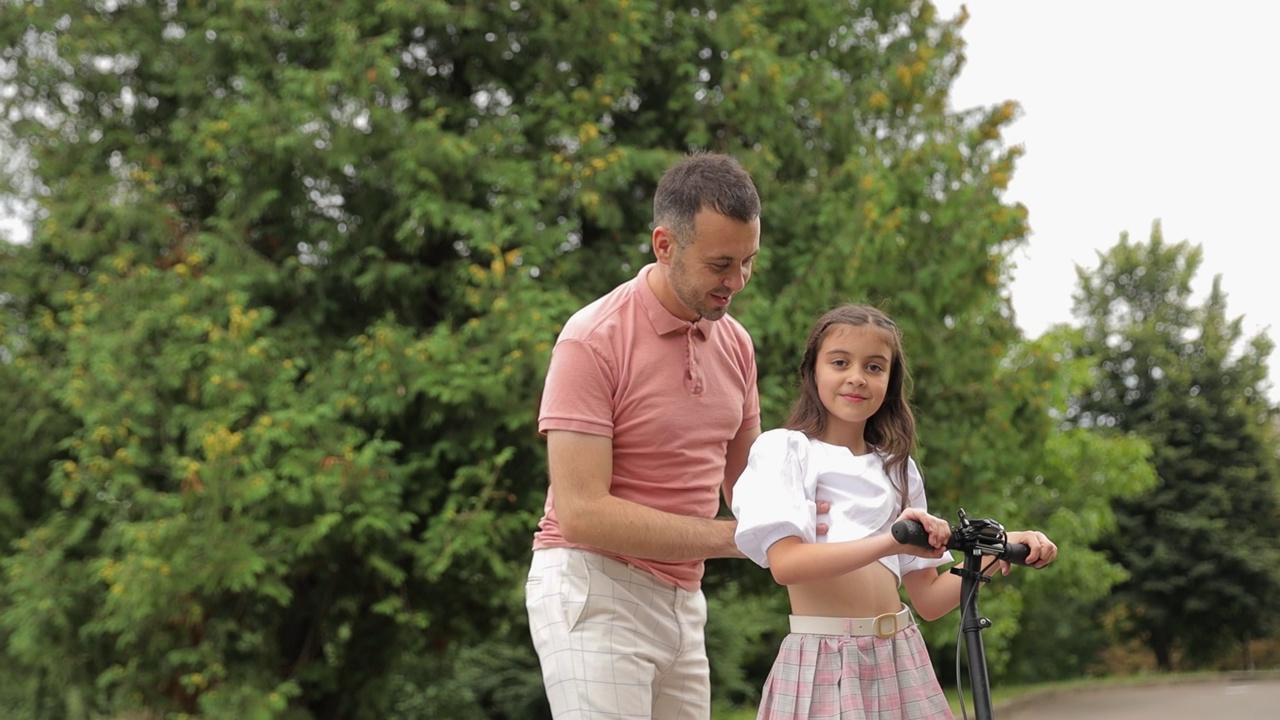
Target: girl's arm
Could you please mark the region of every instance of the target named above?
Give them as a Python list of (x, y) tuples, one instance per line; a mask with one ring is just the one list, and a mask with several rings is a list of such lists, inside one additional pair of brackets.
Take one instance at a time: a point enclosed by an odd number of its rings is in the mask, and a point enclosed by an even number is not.
[(960, 601), (961, 578), (951, 573), (945, 568), (940, 571), (936, 568), (926, 568), (910, 572), (903, 576), (903, 585), (910, 600), (911, 606), (922, 619), (930, 621), (940, 618), (958, 606)]
[(808, 543), (795, 536), (786, 537), (772, 544), (767, 551), (769, 567), (776, 582), (782, 585), (800, 584), (837, 577), (861, 568), (886, 556), (898, 553), (901, 546), (888, 534), (880, 534), (858, 540), (833, 543)]
[(920, 522), (929, 533), (932, 549), (900, 544), (887, 532), (856, 540), (831, 543), (808, 543), (795, 536), (784, 537), (771, 545), (767, 551), (769, 567), (776, 582), (783, 585), (800, 584), (837, 577), (859, 569), (889, 555), (908, 554), (933, 558), (942, 557), (950, 532), (949, 524), (916, 508), (909, 508), (899, 516), (899, 520), (911, 519)]

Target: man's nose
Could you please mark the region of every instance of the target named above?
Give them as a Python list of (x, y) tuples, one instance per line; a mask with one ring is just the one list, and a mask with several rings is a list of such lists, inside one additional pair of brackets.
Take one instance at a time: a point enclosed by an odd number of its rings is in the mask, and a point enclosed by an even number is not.
[(745, 286), (750, 276), (750, 272), (744, 269), (738, 271), (730, 272), (725, 279), (725, 285), (735, 293), (741, 291)]

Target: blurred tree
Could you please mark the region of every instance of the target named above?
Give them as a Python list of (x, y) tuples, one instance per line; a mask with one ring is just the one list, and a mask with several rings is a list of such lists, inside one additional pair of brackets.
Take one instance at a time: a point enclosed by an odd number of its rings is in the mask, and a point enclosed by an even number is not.
[(1048, 434), (1033, 473), (1016, 475), (1004, 494), (1013, 503), (1025, 502), (1029, 494), (1035, 506), (1030, 514), (1051, 517), (1052, 537), (1060, 548), (1060, 557), (1047, 569), (1033, 573), (1018, 572), (1019, 581), (1025, 579), (1024, 604), (1010, 651), (1007, 680), (1024, 685), (1085, 675), (1112, 638), (1099, 630), (1095, 617), (1096, 606), (1108, 597), (1114, 585), (1128, 577), (1124, 569), (1110, 561), (1106, 554), (1090, 547), (1100, 536), (1118, 529), (1112, 502), (1151, 489), (1157, 480), (1150, 462), (1151, 446), (1141, 436), (1104, 434), (1063, 421), (1070, 401), (1092, 385), (1092, 367), (1087, 359), (1071, 357), (1068, 349), (1078, 344), (1079, 330), (1060, 325), (1035, 341), (1043, 353), (1058, 358), (1060, 372), (1053, 383), (1045, 387), (1046, 417), (1052, 419), (1054, 430)]
[[(1002, 199), (1019, 151), (1000, 142), (1017, 106), (952, 110), (947, 91), (962, 61), (961, 19), (940, 19), (926, 0), (859, 2), (460, 2), (212, 0), (200, 4), (0, 0), (0, 104), (23, 162), (6, 166), (4, 190), (39, 203), (32, 242), (0, 254), (0, 382), (18, 403), (0, 448), (21, 448), (0, 511), (16, 522), (0, 585), (0, 633), (16, 683), (38, 678), (32, 712), (72, 717), (143, 710), (252, 718), (539, 717), (545, 710), (523, 619), (521, 580), (547, 480), (534, 417), (549, 350), (565, 317), (648, 262), (649, 200), (662, 169), (692, 148), (733, 152), (755, 175), (766, 206), (761, 271), (735, 310), (757, 337), (766, 426), (779, 422), (794, 393), (793, 370), (810, 320), (837, 300), (883, 304), (902, 324), (916, 377), (925, 469), (938, 513), (951, 515), (958, 504), (1016, 527), (1072, 521), (1054, 501), (1075, 473), (1037, 474), (1054, 429), (1049, 413), (1062, 368), (1040, 344), (1021, 345), (1007, 297), (1008, 257), (1027, 234), (1025, 209)], [(752, 612), (711, 618), (716, 687), (745, 695), (773, 648), (726, 641)], [(739, 563), (715, 563), (707, 584), (715, 602), (776, 608), (767, 576)], [(996, 600), (1016, 618), (1019, 580)], [(1101, 593), (1106, 574), (1070, 576)], [(1053, 585), (1050, 572), (1025, 581)]]
[(1095, 367), (1093, 383), (1074, 401), (1068, 418), (1074, 426), (1114, 431), (1145, 439), (1153, 447), (1152, 460), (1160, 481), (1149, 492), (1115, 503), (1119, 523), (1101, 546), (1131, 575), (1113, 598), (1127, 609), (1131, 632), (1148, 644), (1161, 670), (1173, 670), (1176, 649), (1196, 664), (1207, 663), (1223, 651), (1265, 634), (1280, 607), (1280, 556), (1271, 540), (1278, 520), (1276, 451), (1268, 438), (1277, 413), (1266, 397), (1266, 359), (1273, 346), (1263, 333), (1246, 339), (1239, 318), (1228, 319), (1221, 279), (1216, 277), (1202, 305), (1192, 304), (1191, 282), (1201, 264), (1201, 249), (1184, 242), (1166, 245), (1157, 222), (1147, 243), (1131, 243), (1126, 233), (1111, 250), (1099, 254), (1099, 266), (1091, 271), (1080, 270), (1074, 308), (1084, 327), (1073, 353)]

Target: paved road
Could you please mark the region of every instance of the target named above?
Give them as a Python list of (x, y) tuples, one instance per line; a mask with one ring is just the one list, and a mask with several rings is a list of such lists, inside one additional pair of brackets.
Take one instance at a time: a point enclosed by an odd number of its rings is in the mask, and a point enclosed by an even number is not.
[[(996, 710), (996, 720), (1203, 720), (1207, 718), (1223, 720), (1273, 720), (1280, 716), (1280, 681), (1272, 677), (1267, 679), (1209, 680), (1153, 685), (1084, 689), (1059, 692), (1021, 700)], [(974, 718), (971, 706), (969, 717)]]

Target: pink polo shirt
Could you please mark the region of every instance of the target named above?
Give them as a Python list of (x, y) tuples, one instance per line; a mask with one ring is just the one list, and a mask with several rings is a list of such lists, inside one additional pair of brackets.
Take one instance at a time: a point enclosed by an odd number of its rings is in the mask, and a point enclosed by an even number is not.
[[(754, 348), (746, 329), (731, 317), (693, 323), (674, 316), (663, 307), (647, 283), (649, 264), (634, 278), (574, 314), (565, 325), (554, 348), (544, 388), (539, 419), (539, 431), (568, 430), (613, 438), (613, 471), (611, 495), (668, 512), (711, 519), (718, 513), (727, 444), (740, 430), (758, 424), (760, 414)], [(549, 490), (544, 513), (534, 537), (534, 548), (575, 547), (594, 551), (648, 570), (664, 582), (690, 590), (699, 589), (705, 562), (673, 563), (618, 555), (566, 542), (559, 531), (553, 492)]]

